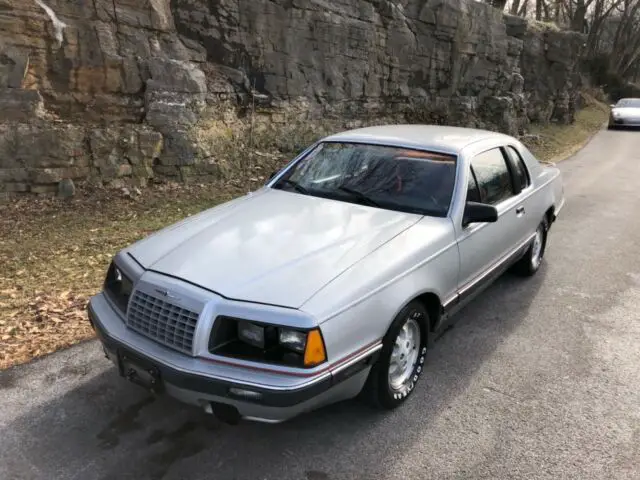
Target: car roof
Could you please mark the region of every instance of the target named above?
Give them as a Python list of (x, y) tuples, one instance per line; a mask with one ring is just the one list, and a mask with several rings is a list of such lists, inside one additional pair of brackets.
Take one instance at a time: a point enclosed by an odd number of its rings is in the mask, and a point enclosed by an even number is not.
[(431, 125), (399, 124), (397, 125), (385, 125), (361, 128), (349, 130), (325, 137), (322, 141), (332, 141), (366, 143), (430, 150), (457, 155), (466, 147), (477, 142), (494, 139), (513, 140), (513, 138), (503, 134), (486, 130), (459, 127)]

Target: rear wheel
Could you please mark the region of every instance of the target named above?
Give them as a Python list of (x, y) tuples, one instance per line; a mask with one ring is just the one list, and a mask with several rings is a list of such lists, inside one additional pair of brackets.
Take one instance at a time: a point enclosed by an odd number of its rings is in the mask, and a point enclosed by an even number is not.
[(513, 271), (518, 274), (524, 276), (533, 276), (539, 269), (543, 259), (546, 247), (548, 228), (548, 222), (546, 219), (541, 222), (536, 231), (533, 241), (525, 254), (514, 266)]
[(418, 301), (412, 301), (397, 315), (384, 339), (380, 357), (372, 369), (362, 394), (367, 401), (377, 407), (392, 409), (403, 403), (413, 391), (423, 371), (427, 349), (429, 318), (428, 313), (424, 306)]

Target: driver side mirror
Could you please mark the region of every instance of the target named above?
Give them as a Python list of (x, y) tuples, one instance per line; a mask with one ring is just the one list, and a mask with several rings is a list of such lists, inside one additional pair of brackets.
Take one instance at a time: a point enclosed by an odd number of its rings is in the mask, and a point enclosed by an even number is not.
[(472, 223), (492, 223), (498, 221), (498, 213), (496, 208), (491, 205), (470, 201), (466, 203), (464, 212), (462, 225), (465, 227)]

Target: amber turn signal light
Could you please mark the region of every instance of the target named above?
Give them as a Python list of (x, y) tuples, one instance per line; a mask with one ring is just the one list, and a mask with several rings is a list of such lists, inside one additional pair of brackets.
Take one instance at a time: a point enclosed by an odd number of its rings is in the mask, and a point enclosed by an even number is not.
[(320, 331), (316, 329), (308, 332), (308, 333), (304, 355), (304, 367), (312, 367), (320, 364), (327, 360), (324, 343)]

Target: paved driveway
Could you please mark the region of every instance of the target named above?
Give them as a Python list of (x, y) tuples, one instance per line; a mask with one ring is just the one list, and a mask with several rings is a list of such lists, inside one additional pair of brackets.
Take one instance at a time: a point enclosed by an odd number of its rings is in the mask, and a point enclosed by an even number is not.
[(534, 279), (524, 280), (507, 275), (461, 313), (458, 324), (437, 343), (428, 360), (428, 368), (411, 400), (401, 409), (384, 415), (350, 401), (280, 425), (243, 424), (233, 427), (167, 399), (154, 399), (120, 379), (92, 341), (30, 364), (0, 373), (0, 479), (325, 479), (602, 478), (619, 480), (640, 478), (640, 132), (602, 132), (574, 158), (560, 164), (566, 178), (567, 205), (552, 232), (545, 266)]

